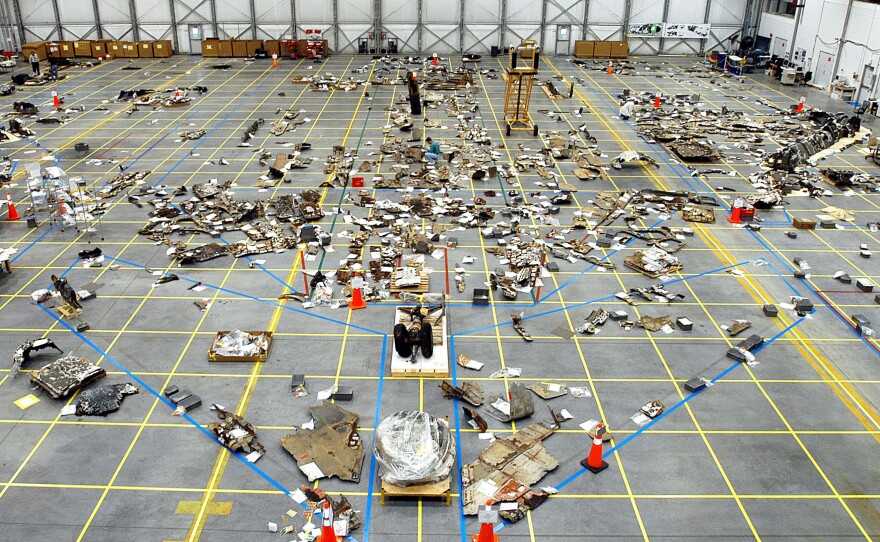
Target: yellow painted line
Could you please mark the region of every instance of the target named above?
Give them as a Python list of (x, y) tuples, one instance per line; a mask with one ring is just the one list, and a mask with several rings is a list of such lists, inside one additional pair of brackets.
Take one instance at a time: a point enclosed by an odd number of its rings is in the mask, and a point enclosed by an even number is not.
[[(647, 541), (649, 538), (637, 504), (633, 496), (633, 492), (627, 476), (626, 471), (619, 453), (615, 453), (614, 456), (621, 474), (621, 477), (627, 492), (630, 497), (630, 502), (644, 540)], [(598, 407), (601, 420), (607, 420), (598, 392), (593, 381), (588, 365), (579, 341), (574, 341), (592, 392), (594, 398)], [(501, 126), (494, 108), (488, 99), (489, 104), (497, 129), (501, 132)], [(575, 329), (568, 310), (564, 310), (563, 313), (571, 330)], [(495, 315), (495, 303), (492, 303), (493, 317), (495, 321), (495, 333), (499, 336), (499, 329)], [(512, 163), (514, 158), (510, 155), (509, 145), (505, 143), (505, 150), (508, 156), (508, 160)], [(520, 185), (521, 192), (524, 196), (529, 192), (522, 186), (522, 182), (517, 176), (517, 181)], [(489, 271), (487, 258), (482, 258), (484, 262), (486, 275), (488, 277)], [(534, 533), (529, 522), (531, 540), (534, 541)], [(499, 351), (502, 351), (500, 336), (497, 339)], [(559, 297), (563, 307), (567, 306), (561, 294)], [(485, 88), (485, 84), (480, 73), (481, 87)], [(554, 276), (552, 278), (557, 288), (559, 286)], [(614, 186), (614, 179), (609, 175), (609, 179)], [(483, 239), (481, 234), (480, 239), (481, 245), (483, 245)], [(505, 377), (505, 386), (507, 390), (507, 380)], [(613, 446), (614, 439), (612, 436), (611, 442)], [(504, 367), (503, 358), (502, 356), (502, 368)], [(581, 97), (582, 101), (586, 104), (587, 102)], [(485, 245), (482, 252), (485, 254)]]
[[(701, 225), (697, 223), (695, 230), (704, 242), (715, 246), (720, 254), (724, 255), (731, 263), (735, 263), (734, 259), (726, 252), (724, 248), (714, 241), (714, 236)], [(838, 494), (837, 490), (827, 477), (822, 469), (815, 460), (799, 437), (792, 432), (793, 436), (833, 493)], [(787, 428), (792, 429), (788, 422), (761, 384), (756, 383)], [(865, 537), (869, 539), (863, 527), (843, 499), (838, 499), (840, 503)], [(760, 291), (761, 287), (753, 283), (747, 273), (744, 278), (739, 280), (748, 282), (756, 294)], [(864, 419), (859, 412), (853, 408), (848, 402), (843, 402), (858, 419), (864, 423)], [(644, 168), (649, 174), (653, 176), (660, 186), (665, 186), (660, 179), (654, 176), (650, 168)], [(808, 351), (812, 348), (805, 339), (802, 344)], [(759, 294), (756, 298), (767, 299), (766, 295)], [(796, 336), (800, 336), (799, 330), (795, 328), (793, 331)], [(745, 367), (749, 374), (754, 377), (750, 367)], [(586, 78), (596, 84), (590, 76), (584, 72)], [(600, 120), (607, 125), (607, 121), (600, 116)], [(751, 296), (756, 297), (751, 290), (747, 290)], [(784, 323), (779, 321), (777, 325), (781, 327)], [(601, 86), (606, 94), (611, 95)], [(833, 391), (837, 392), (836, 388), (832, 386)], [(552, 67), (552, 61), (547, 61)], [(718, 327), (713, 318), (713, 323)], [(809, 357), (805, 357), (809, 362)]]
[[(144, 429), (146, 424), (161, 401), (156, 397), (126, 451), (116, 468), (107, 486), (89, 516), (78, 537), (77, 542), (85, 536), (93, 520), (103, 503), (113, 484), (121, 471)], [(144, 297), (123, 328), (129, 325), (149, 298), (154, 289), (151, 289)], [(171, 375), (181, 362), (195, 336), (192, 335), (172, 370)], [(236, 258), (231, 264), (221, 284), (221, 288), (231, 275), (237, 261)], [(206, 310), (202, 315), (195, 330), (198, 330), (210, 312)], [(106, 350), (108, 351), (114, 346), (121, 335), (117, 335)], [(253, 84), (240, 90), (239, 96), (248, 91)], [(174, 262), (169, 262), (165, 269), (167, 273), (172, 267)], [(161, 388), (165, 388), (170, 380), (170, 374)], [(231, 76), (226, 82), (232, 81)], [(215, 290), (215, 295), (221, 290)], [(140, 234), (135, 234), (134, 239)], [(194, 235), (190, 235), (191, 240)]]

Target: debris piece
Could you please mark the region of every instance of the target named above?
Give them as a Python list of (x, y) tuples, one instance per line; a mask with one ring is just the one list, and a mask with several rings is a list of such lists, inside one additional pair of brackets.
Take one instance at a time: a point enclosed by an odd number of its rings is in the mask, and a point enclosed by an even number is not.
[(771, 304), (765, 304), (762, 308), (763, 313), (765, 316), (773, 318), (778, 316), (778, 309), (775, 305)]
[(12, 402), (21, 409), (24, 410), (34, 405), (41, 400), (33, 394), (28, 394)]
[(139, 392), (139, 388), (132, 384), (128, 383), (105, 385), (85, 390), (79, 394), (76, 406), (76, 414), (80, 416), (87, 415), (105, 416), (119, 409), (125, 397)]
[(84, 385), (106, 376), (106, 371), (85, 358), (71, 354), (46, 365), (37, 372), (30, 375), (31, 382), (49, 393), (52, 398), (57, 399), (66, 397)]
[(455, 386), (445, 381), (441, 381), (438, 385), (441, 389), (444, 398), (455, 398), (462, 399), (474, 406), (479, 406), (483, 404), (484, 400), (484, 394), (482, 385), (476, 382), (466, 381), (459, 384), (459, 386)]
[(532, 342), (533, 340), (529, 334), (521, 324), (523, 317), (523, 312), (515, 315), (511, 315), (513, 327), (523, 338), (527, 342)]
[(323, 401), (319, 404), (309, 407), (309, 412), (314, 420), (314, 429), (296, 429), (294, 433), (281, 438), (281, 445), (293, 456), (302, 472), (308, 476), (310, 482), (322, 477), (338, 476), (341, 480), (358, 482), (365, 455), (360, 436), (357, 431), (358, 415), (344, 409), (328, 401)]
[(470, 369), (480, 371), (485, 364), (471, 359), (467, 356), (463, 354), (459, 354), (457, 357), (457, 363), (461, 366)]
[(489, 404), (486, 408), (487, 413), (494, 418), (504, 422), (508, 422), (529, 416), (534, 413), (534, 402), (532, 394), (522, 385), (518, 383), (512, 383), (509, 387), (507, 395), (497, 395), (489, 397)]
[(13, 363), (10, 372), (10, 377), (14, 379), (23, 365), (29, 361), (31, 352), (38, 351), (48, 348), (53, 348), (63, 355), (63, 352), (53, 341), (44, 337), (37, 339), (29, 340), (21, 344), (16, 350), (13, 356)]
[(640, 412), (652, 419), (655, 418), (662, 413), (665, 409), (664, 405), (658, 400), (654, 400), (647, 403), (640, 408)]
[(207, 429), (212, 432), (220, 443), (234, 452), (246, 453), (248, 461), (253, 463), (266, 452), (265, 447), (256, 440), (257, 434), (254, 426), (236, 414), (226, 411), (221, 405), (213, 404), (211, 409), (217, 412), (217, 416), (220, 421), (208, 424)]
[(481, 417), (475, 409), (471, 409), (463, 405), (463, 410), (466, 416), (466, 420), (470, 425), (476, 429), (478, 429), (481, 433), (485, 433), (488, 429), (488, 425), (486, 421)]
[(736, 336), (743, 331), (751, 327), (752, 324), (749, 321), (740, 319), (735, 321), (726, 328), (730, 336)]
[(463, 500), (463, 511), (465, 515), (475, 515), (487, 501), (500, 502), (513, 502), (518, 504), (515, 510), (500, 511), (503, 518), (513, 523), (523, 518), (528, 510), (533, 510), (548, 498), (547, 493), (533, 491), (529, 486), (536, 483), (559, 465), (558, 461), (549, 454), (541, 442), (555, 431), (555, 427), (541, 422), (527, 425), (511, 436), (493, 441), (473, 462), (462, 467)]
[(272, 342), (272, 331), (249, 331), (233, 330), (218, 332), (209, 351), (209, 360), (214, 361), (265, 361), (268, 356), (268, 352)]
[(545, 382), (540, 382), (532, 385), (527, 388), (543, 399), (547, 400), (564, 396), (568, 393), (565, 385), (561, 384)]

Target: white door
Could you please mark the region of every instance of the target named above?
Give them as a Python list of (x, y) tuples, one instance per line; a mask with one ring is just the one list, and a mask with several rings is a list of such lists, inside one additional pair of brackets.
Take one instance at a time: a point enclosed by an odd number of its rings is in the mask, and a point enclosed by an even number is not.
[(832, 81), (834, 64), (836, 55), (824, 51), (820, 51), (817, 60), (816, 59), (812, 83), (822, 88), (827, 88)]
[(778, 37), (774, 38), (771, 54), (776, 56), (780, 58), (785, 58), (787, 51), (787, 40)]

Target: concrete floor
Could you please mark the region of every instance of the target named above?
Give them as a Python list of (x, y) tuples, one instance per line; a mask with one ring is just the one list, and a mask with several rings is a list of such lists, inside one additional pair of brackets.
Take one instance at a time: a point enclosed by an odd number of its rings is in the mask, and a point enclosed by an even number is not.
[[(879, 236), (865, 225), (880, 220), (880, 196), (791, 198), (785, 211), (764, 211), (764, 229), (754, 234), (726, 222), (700, 226), (679, 254), (685, 267), (667, 287), (687, 297), (673, 307), (657, 304), (626, 305), (610, 296), (619, 291), (656, 283), (622, 266), (623, 256), (641, 248), (639, 242), (607, 254), (616, 271), (563, 262), (537, 298), (472, 306), (471, 292), (498, 264), (476, 229), (457, 232), (459, 247), (449, 251), (449, 267), (471, 254), (466, 293), (450, 292), (451, 358), (462, 353), (487, 364), (480, 373), (457, 369), (456, 379), (480, 381), (489, 394), (501, 392), (510, 382), (488, 377), (501, 367), (521, 367), (523, 383), (551, 380), (590, 388), (593, 398), (558, 398), (547, 403), (575, 416), (544, 443), (561, 465), (537, 484), (560, 490), (525, 520), (498, 530), (499, 540), (579, 540), (592, 536), (622, 540), (861, 540), (880, 537), (880, 414), (880, 368), (876, 341), (861, 340), (838, 315), (863, 314), (880, 326), (880, 312), (873, 298), (830, 278), (838, 270), (878, 282)], [(279, 540), (265, 525), (298, 506), (281, 493), (307, 481), (277, 441), (306, 420), (315, 392), (333, 384), (353, 386), (355, 400), (340, 405), (360, 415), (361, 435), (371, 444), (376, 423), (397, 410), (423, 409), (461, 428), (452, 507), (433, 500), (379, 503), (375, 464), (367, 461), (359, 484), (321, 479), (320, 488), (349, 497), (365, 524), (353, 538), (389, 542), (468, 540), (480, 527), (474, 518), (460, 516), (458, 467), (474, 460), (486, 443), (465, 425), (455, 404), (442, 398), (433, 379), (392, 379), (389, 369), (393, 304), (372, 304), (365, 310), (301, 309), (297, 302), (277, 303), (277, 296), (304, 284), (298, 250), (266, 255), (262, 270), (230, 257), (180, 269), (170, 263), (166, 250), (137, 234), (149, 209), (134, 207), (120, 194), (90, 240), (124, 265), (119, 271), (78, 266), (77, 252), (89, 246), (86, 234), (43, 225), (31, 231), (23, 221), (0, 224), (0, 245), (18, 248), (11, 275), (0, 277), (0, 332), (9, 360), (17, 344), (41, 335), (108, 368), (105, 384), (139, 379), (158, 393), (167, 385), (191, 388), (206, 404), (191, 414), (199, 425), (212, 422), (211, 402), (234, 409), (256, 425), (268, 452), (253, 468), (231, 455), (144, 388), (107, 419), (60, 417), (61, 403), (41, 394), (38, 404), (22, 411), (12, 402), (32, 391), (25, 374), (13, 381), (0, 369), (0, 523), (9, 540)], [(65, 127), (33, 125), (40, 148), (27, 141), (3, 145), (2, 151), (18, 161), (11, 194), (24, 207), (23, 168), (48, 148), (66, 170), (97, 188), (117, 173), (117, 165), (87, 163), (92, 157), (117, 158), (134, 170), (152, 170), (147, 184), (190, 185), (214, 178), (235, 180), (237, 198), (259, 198), (316, 187), (325, 179), (322, 163), (335, 144), (358, 150), (361, 159), (379, 148), (388, 111), (403, 87), (385, 86), (362, 92), (315, 93), (290, 83), (292, 73), (348, 74), (368, 62), (366, 57), (338, 56), (322, 64), (285, 60), (277, 70), (265, 62), (213, 71), (214, 60), (194, 57), (133, 61), (141, 70), (123, 72), (120, 60), (71, 74), (58, 88), (69, 106), (85, 106)], [(667, 63), (688, 67), (698, 59), (640, 59), (655, 69), (623, 77), (576, 66), (563, 58), (547, 58), (540, 74), (582, 79), (571, 99), (551, 101), (537, 88), (530, 109), (540, 128), (567, 131), (585, 123), (607, 160), (626, 148), (646, 152), (660, 163), (659, 170), (634, 167), (610, 172), (611, 181), (580, 182), (572, 176), (573, 162), (556, 164), (565, 181), (578, 185), (577, 206), (565, 206), (558, 217), (563, 226), (601, 190), (658, 187), (729, 197), (718, 185), (750, 193), (746, 177), (757, 168), (736, 149), (727, 150), (721, 168), (737, 173), (699, 181), (660, 147), (643, 142), (630, 125), (616, 118), (616, 96), (623, 88), (702, 95), (708, 108), (728, 107), (758, 116), (769, 111), (756, 98), (787, 107), (803, 92), (754, 74), (724, 90), (704, 79), (662, 76)], [(52, 274), (65, 273), (74, 287), (94, 280), (103, 286), (84, 309), (91, 331), (75, 335), (54, 314), (30, 303), (29, 292), (49, 286)], [(595, 306), (627, 310), (631, 316), (686, 316), (695, 322), (693, 331), (667, 335), (606, 324), (599, 335), (562, 339), (553, 330), (576, 328)], [(206, 352), (217, 329), (272, 329), (277, 339), (265, 364), (208, 363)], [(209, 87), (190, 107), (126, 115), (123, 104), (107, 103), (108, 113), (93, 110), (122, 89), (176, 85)], [(283, 152), (280, 142), (311, 142), (315, 163), (267, 193), (253, 187), (260, 170), (254, 148)], [(482, 123), (512, 158), (519, 143), (536, 151), (542, 143), (525, 130), (503, 138), (503, 80), (479, 77)], [(752, 331), (770, 339), (756, 366), (732, 366), (723, 353), (734, 343), (720, 327), (740, 317), (753, 321)], [(595, 476), (580, 467), (590, 441), (577, 424), (592, 418), (606, 420), (615, 438), (606, 448), (610, 468)], [(842, 229), (806, 231), (793, 241), (784, 235), (792, 217), (811, 218), (829, 204), (853, 211), (857, 219)], [(813, 299), (818, 309), (808, 320), (783, 311), (777, 320), (761, 316), (763, 303), (783, 303), (796, 294)], [(303, 109), (312, 121), (279, 139), (268, 135), (278, 107)], [(533, 196), (540, 178), (533, 172), (514, 184), (479, 182), (459, 194), (465, 199), (491, 189)], [(643, 431), (628, 418), (653, 398), (663, 402), (670, 413)], [(854, 147), (827, 160), (824, 164), (879, 173)], [(321, 226), (334, 233), (335, 254), (347, 254), (346, 225), (329, 215)], [(4, 101), (30, 99), (48, 111), (50, 88), (25, 88)], [(268, 120), (249, 149), (236, 148), (243, 129), (258, 116)], [(509, 324), (509, 314), (524, 311), (534, 342), (526, 345)], [(288, 392), (290, 373), (305, 373), (312, 396), (296, 399)], [(852, 108), (808, 88), (807, 104), (837, 110)], [(719, 381), (693, 397), (681, 385), (697, 374)], [(808, 281), (792, 279), (793, 257), (804, 257), (814, 268)], [(145, 267), (177, 273), (182, 280), (155, 287)], [(432, 290), (445, 291), (444, 261), (435, 261)], [(181, 129), (207, 129), (201, 141), (177, 141)], [(506, 436), (517, 428), (487, 418), (495, 435)], [(344, 193), (326, 189), (325, 207), (339, 206)], [(540, 109), (565, 112), (566, 122), (552, 122)], [(205, 296), (214, 304), (203, 314), (192, 303)], [(860, 242), (876, 251), (872, 260), (858, 257)], [(334, 256), (305, 266), (335, 269)], [(89, 142), (92, 154), (79, 157), (72, 146)], [(528, 422), (549, 418), (538, 398), (536, 413)], [(199, 294), (187, 289), (195, 280), (210, 286)], [(32, 370), (54, 358), (46, 354), (27, 365)], [(435, 139), (452, 137), (448, 130), (427, 130)], [(499, 59), (486, 58), (482, 68), (502, 68)], [(427, 114), (453, 125), (441, 108)], [(663, 225), (688, 226), (675, 214)], [(343, 203), (342, 207), (360, 217), (366, 210)], [(400, 198), (395, 191), (378, 191), (381, 198)], [(231, 165), (206, 165), (223, 156)], [(584, 105), (582, 119), (569, 113)], [(503, 207), (502, 194), (489, 201)], [(185, 241), (208, 242), (203, 235)]]

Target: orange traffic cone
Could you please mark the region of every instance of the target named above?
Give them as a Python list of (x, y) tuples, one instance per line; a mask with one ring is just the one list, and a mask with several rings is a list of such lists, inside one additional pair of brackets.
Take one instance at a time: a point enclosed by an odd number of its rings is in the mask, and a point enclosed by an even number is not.
[(742, 224), (743, 222), (742, 217), (742, 213), (745, 202), (741, 196), (737, 196), (737, 197), (731, 210), (731, 216), (727, 219), (729, 223)]
[(805, 96), (803, 93), (799, 101), (796, 111), (798, 113), (802, 113), (804, 109), (805, 100)]
[(610, 60), (607, 69), (607, 74), (612, 75), (613, 73), (613, 64)]
[(338, 539), (333, 528), (333, 512), (328, 500), (325, 499), (322, 511), (322, 521), (321, 534), (316, 540), (316, 542), (337, 542)]
[(278, 67), (279, 67), (278, 59), (278, 55), (273, 53), (272, 58), (273, 58), (273, 62), (272, 66), (277, 68)]
[(61, 107), (62, 103), (58, 96), (57, 92), (54, 88), (51, 92), (51, 93), (53, 100), (53, 107)]
[(655, 101), (654, 99), (653, 107), (657, 108), (661, 107), (661, 92), (658, 90), (655, 96)]
[(438, 64), (438, 58), (437, 53), (433, 53), (433, 57), (432, 64), (433, 66), (437, 66)]
[(351, 281), (352, 291), (352, 300), (348, 303), (351, 310), (366, 308), (366, 304), (362, 296), (363, 279), (355, 271), (355, 274)]
[(11, 194), (8, 190), (7, 195), (7, 203), (8, 211), (7, 220), (12, 221), (17, 220), (21, 218), (15, 207), (11, 197)]
[(498, 542), (498, 538), (494, 531), (494, 524), (497, 520), (497, 512), (492, 509), (491, 501), (487, 502), (484, 510), (479, 512), (479, 519), (481, 523), (480, 533), (473, 535), (472, 542)]
[(583, 466), (595, 474), (597, 474), (609, 466), (608, 463), (603, 460), (602, 453), (602, 437), (606, 431), (604, 425), (600, 422), (596, 429), (596, 435), (593, 439), (592, 445), (587, 458), (581, 462)]

